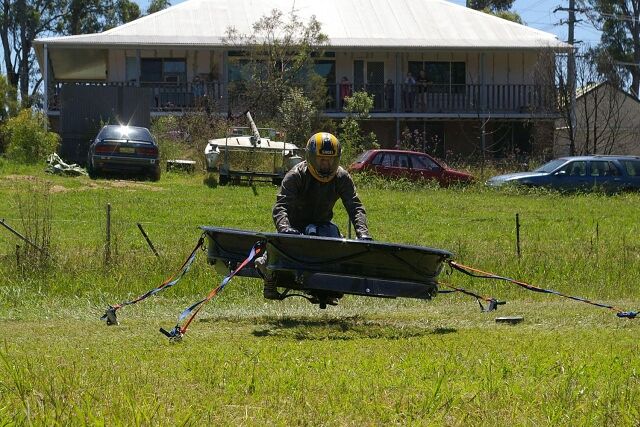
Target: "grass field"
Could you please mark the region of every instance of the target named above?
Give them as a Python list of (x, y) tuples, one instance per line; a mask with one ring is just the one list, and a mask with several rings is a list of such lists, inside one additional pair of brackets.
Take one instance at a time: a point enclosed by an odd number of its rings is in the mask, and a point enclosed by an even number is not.
[[(197, 242), (199, 224), (273, 231), (270, 213), (277, 189), (270, 185), (215, 187), (202, 175), (165, 174), (159, 183), (48, 176), (38, 167), (23, 167), (0, 161), (0, 218), (23, 233), (25, 220), (50, 202), (50, 260), (39, 266), (33, 259), (16, 258), (16, 244), (25, 245), (0, 227), (0, 424), (5, 425), (444, 425), (597, 425), (640, 426), (640, 320), (619, 319), (611, 311), (552, 296), (529, 292), (505, 283), (477, 280), (455, 273), (441, 280), (509, 301), (496, 312), (481, 314), (474, 299), (459, 295), (440, 295), (432, 301), (370, 299), (346, 296), (339, 305), (323, 311), (303, 301), (270, 302), (262, 299), (260, 281), (235, 278), (218, 298), (206, 305), (181, 343), (171, 344), (157, 329), (174, 327), (178, 314), (218, 284), (221, 279), (200, 254), (188, 275), (174, 288), (119, 312), (120, 326), (108, 327), (98, 319), (108, 305), (132, 298), (156, 286), (175, 271)], [(633, 310), (640, 309), (640, 248), (639, 195), (563, 194), (546, 192), (490, 191), (479, 185), (460, 190), (360, 180), (358, 190), (367, 209), (372, 234), (377, 240), (437, 247), (453, 251), (460, 262), (543, 286)], [(112, 234), (110, 263), (105, 263), (106, 203), (111, 203)], [(524, 315), (524, 323), (512, 326), (495, 323), (496, 316)], [(158, 259), (149, 250), (135, 223), (141, 223), (161, 255)], [(515, 213), (521, 217), (521, 257), (515, 251)], [(346, 213), (338, 205), (335, 221), (346, 232)]]

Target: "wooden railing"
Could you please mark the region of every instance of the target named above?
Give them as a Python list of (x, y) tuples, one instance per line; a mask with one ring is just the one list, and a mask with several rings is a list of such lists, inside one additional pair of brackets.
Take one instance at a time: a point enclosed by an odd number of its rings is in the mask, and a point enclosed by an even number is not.
[[(556, 89), (552, 86), (547, 86), (524, 84), (494, 84), (490, 85), (472, 84), (455, 85), (429, 84), (424, 85), (388, 84), (345, 85), (341, 84), (332, 84), (327, 87), (327, 100), (324, 113), (339, 113), (343, 111), (345, 97), (351, 95), (354, 91), (363, 90), (374, 96), (373, 113), (405, 114), (419, 116), (434, 114), (484, 114), (489, 113), (512, 114), (555, 114), (558, 110), (556, 103)], [(139, 84), (144, 88), (148, 88), (149, 105), (152, 112), (172, 112), (191, 111), (204, 108), (220, 114), (242, 108), (246, 98), (239, 93), (234, 93), (231, 85), (219, 82), (181, 83), (148, 82)], [(136, 82), (57, 82), (49, 87), (49, 111), (55, 111), (60, 109), (59, 95), (63, 85), (110, 86), (137, 86)]]

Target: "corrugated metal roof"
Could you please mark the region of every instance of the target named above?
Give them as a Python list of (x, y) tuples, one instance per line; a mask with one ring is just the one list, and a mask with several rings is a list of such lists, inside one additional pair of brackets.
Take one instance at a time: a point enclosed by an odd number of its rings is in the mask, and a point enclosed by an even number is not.
[(555, 35), (505, 20), (442, 0), (190, 0), (99, 34), (36, 39), (35, 45), (92, 47), (96, 45), (137, 46), (222, 46), (227, 28), (234, 27), (242, 34), (249, 34), (253, 23), (274, 9), (287, 13), (293, 10), (305, 23), (314, 14), (322, 26), (322, 32), (328, 35), (330, 45), (337, 47), (388, 48), (512, 48), (527, 49), (544, 47), (567, 48), (566, 44), (559, 41)]

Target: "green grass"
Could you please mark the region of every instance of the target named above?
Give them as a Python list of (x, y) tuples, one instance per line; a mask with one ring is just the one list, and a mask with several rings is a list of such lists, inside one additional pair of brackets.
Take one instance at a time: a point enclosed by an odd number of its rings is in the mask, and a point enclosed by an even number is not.
[[(472, 279), (455, 272), (441, 280), (509, 301), (495, 313), (480, 313), (475, 300), (459, 295), (440, 295), (432, 301), (368, 299), (349, 296), (325, 312), (303, 301), (268, 302), (261, 298), (261, 282), (244, 278), (234, 279), (220, 296), (205, 307), (181, 343), (171, 344), (157, 329), (174, 327), (178, 314), (218, 284), (221, 279), (200, 254), (191, 272), (175, 287), (138, 305), (119, 310), (120, 327), (107, 327), (98, 319), (107, 305), (131, 298), (157, 285), (177, 269), (199, 237), (198, 224), (271, 231), (273, 227), (270, 213), (277, 189), (270, 185), (216, 187), (206, 185), (206, 176), (166, 173), (159, 183), (47, 176), (40, 167), (19, 166), (0, 160), (0, 218), (23, 232), (18, 205), (43, 188), (42, 179), (52, 183), (51, 265), (37, 269), (16, 265), (15, 244), (23, 244), (2, 227), (0, 234), (0, 424), (71, 425), (309, 425), (638, 425), (640, 402), (639, 320), (618, 319), (613, 312), (549, 295), (535, 294), (505, 283)], [(638, 215), (640, 195), (564, 194), (542, 191), (490, 191), (480, 185), (448, 189), (405, 183), (390, 183), (369, 177), (358, 180), (359, 193), (367, 209), (371, 231), (376, 240), (431, 246), (451, 250), (462, 263), (554, 289), (635, 310), (640, 308), (640, 253)], [(106, 203), (112, 206), (112, 264), (104, 265)], [(513, 326), (494, 323), (496, 315), (524, 315), (524, 323)], [(135, 224), (141, 222), (162, 257), (155, 259)], [(515, 213), (520, 214), (522, 258), (515, 252)], [(338, 205), (335, 220), (346, 233), (346, 213)]]

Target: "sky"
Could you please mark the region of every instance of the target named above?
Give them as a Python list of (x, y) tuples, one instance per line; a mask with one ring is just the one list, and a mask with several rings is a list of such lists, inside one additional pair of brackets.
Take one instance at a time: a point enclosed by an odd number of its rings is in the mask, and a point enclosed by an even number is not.
[[(561, 21), (566, 21), (569, 13), (561, 11), (554, 13), (553, 10), (559, 7), (567, 8), (569, 0), (517, 0), (513, 2), (512, 10), (519, 13), (526, 25), (547, 32), (554, 34), (562, 41), (567, 41), (568, 37), (568, 28), (566, 24), (561, 25)], [(599, 32), (593, 29), (587, 20), (576, 24), (575, 31), (575, 37), (576, 41), (581, 41), (583, 45), (596, 45), (599, 41)], [(149, 0), (136, 0), (142, 11), (146, 10), (150, 2)], [(465, 5), (467, 0), (447, 0), (453, 3), (461, 5)], [(175, 5), (180, 3), (185, 0), (170, 0), (171, 5)]]
[[(534, 28), (554, 34), (562, 41), (567, 41), (568, 37), (568, 25), (560, 23), (568, 21), (568, 12), (564, 11), (552, 12), (559, 7), (568, 8), (569, 0), (515, 0), (511, 9), (520, 15), (526, 25)], [(578, 16), (577, 19), (584, 19), (576, 24), (575, 31), (575, 40), (580, 41), (585, 45), (594, 45), (598, 44), (600, 37), (600, 33), (593, 28), (584, 16)], [(466, 0), (449, 0), (453, 3), (464, 5)]]

